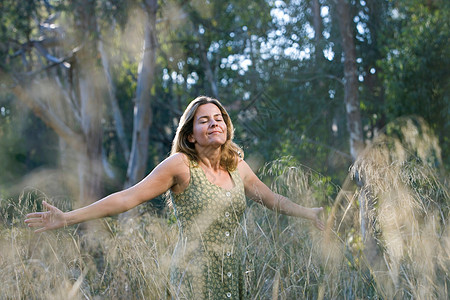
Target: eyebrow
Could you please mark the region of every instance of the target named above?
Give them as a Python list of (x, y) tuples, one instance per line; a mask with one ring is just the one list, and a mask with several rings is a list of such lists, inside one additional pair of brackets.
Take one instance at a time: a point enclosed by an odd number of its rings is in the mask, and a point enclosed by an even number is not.
[[(223, 114), (222, 113), (218, 113), (212, 116), (215, 117), (219, 116), (223, 117)], [(209, 116), (205, 116), (207, 115), (198, 117), (198, 120), (204, 118), (209, 118)]]

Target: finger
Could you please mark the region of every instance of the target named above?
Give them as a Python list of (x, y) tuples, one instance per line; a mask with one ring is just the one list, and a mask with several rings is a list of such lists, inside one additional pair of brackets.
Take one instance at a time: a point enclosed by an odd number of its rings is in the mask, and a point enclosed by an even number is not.
[(43, 226), (42, 222), (38, 222), (40, 223), (30, 223), (26, 225), (29, 227), (42, 227)]
[(50, 211), (54, 210), (55, 207), (51, 205), (45, 201), (42, 202), (42, 203), (44, 207), (48, 209)]
[(325, 225), (321, 220), (320, 224), (320, 228), (322, 231), (325, 230)]
[(33, 218), (27, 219), (23, 222), (28, 223), (40, 223), (42, 222), (42, 218), (38, 217), (40, 218)]
[(45, 231), (48, 229), (45, 227), (43, 227), (34, 231), (36, 233), (40, 233)]
[(325, 230), (324, 229), (324, 222), (323, 224), (322, 220), (318, 219), (316, 219), (314, 224), (316, 228), (320, 230), (321, 231)]
[(42, 216), (43, 212), (36, 212), (34, 213), (30, 213), (26, 215), (27, 220), (28, 219), (33, 218), (40, 218)]

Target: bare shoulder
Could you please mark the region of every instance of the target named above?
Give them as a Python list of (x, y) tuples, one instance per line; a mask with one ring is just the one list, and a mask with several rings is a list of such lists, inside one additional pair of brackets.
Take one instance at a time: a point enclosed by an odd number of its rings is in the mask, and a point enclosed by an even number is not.
[(250, 178), (255, 175), (254, 173), (248, 164), (242, 159), (240, 159), (238, 163), (238, 164), (237, 168), (242, 179), (246, 180), (246, 179)]
[(182, 153), (177, 153), (172, 155), (167, 158), (162, 162), (168, 170), (172, 173), (174, 180), (174, 184), (171, 188), (174, 193), (178, 193), (181, 192), (188, 186), (190, 178), (189, 163), (189, 159), (186, 154)]
[(159, 164), (141, 181), (129, 188), (123, 191), (124, 195), (128, 195), (127, 197), (138, 204), (160, 195), (170, 189), (177, 188), (184, 179), (189, 177), (189, 165), (187, 159), (182, 156), (184, 155), (172, 155)]
[(163, 162), (165, 162), (169, 164), (183, 164), (187, 166), (185, 167), (189, 167), (189, 160), (186, 154), (179, 152), (178, 152), (166, 158)]
[(174, 176), (176, 176), (183, 173), (189, 172), (189, 160), (187, 156), (185, 154), (181, 153), (177, 153), (168, 157), (159, 164), (158, 167), (166, 171), (171, 173)]

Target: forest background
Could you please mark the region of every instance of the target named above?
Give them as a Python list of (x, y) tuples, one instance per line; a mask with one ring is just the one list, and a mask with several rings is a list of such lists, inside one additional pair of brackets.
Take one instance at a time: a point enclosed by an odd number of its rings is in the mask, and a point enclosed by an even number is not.
[[(124, 1), (88, 0), (58, 1), (44, 0), (0, 1), (0, 260), (2, 284), (0, 291), (7, 298), (57, 298), (62, 295), (78, 298), (163, 298), (169, 294), (167, 265), (177, 235), (171, 211), (165, 208), (163, 197), (117, 218), (109, 218), (96, 225), (71, 228), (35, 237), (22, 225), (24, 213), (40, 208), (43, 198), (65, 210), (88, 204), (107, 194), (135, 184), (168, 155), (180, 115), (188, 103), (200, 94), (217, 98), (227, 107), (236, 128), (235, 140), (244, 149), (246, 160), (269, 186), (305, 205), (324, 205), (329, 229), (322, 236), (313, 231), (304, 233), (305, 223), (266, 212), (250, 204), (247, 214), (248, 234), (248, 288), (252, 298), (288, 299), (301, 298), (448, 298), (449, 284), (448, 173), (450, 166), (450, 96), (449, 0), (371, 0), (219, 1), (144, 0)], [(42, 269), (49, 279), (46, 283), (37, 279)], [(45, 240), (45, 247), (37, 251), (35, 245)]]

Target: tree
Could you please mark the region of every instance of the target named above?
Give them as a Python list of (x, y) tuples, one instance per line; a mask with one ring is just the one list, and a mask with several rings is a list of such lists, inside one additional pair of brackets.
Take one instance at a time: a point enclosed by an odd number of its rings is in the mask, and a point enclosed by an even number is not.
[(356, 51), (354, 35), (354, 28), (351, 26), (353, 18), (350, 12), (350, 7), (347, 0), (335, 0), (337, 17), (339, 25), (344, 57), (344, 101), (347, 115), (347, 127), (350, 137), (350, 152), (354, 161), (364, 148), (364, 143), (360, 108), (358, 94), (358, 76), (356, 62)]
[[(69, 148), (73, 149), (76, 157), (79, 182), (79, 197), (84, 205), (99, 198), (102, 193), (101, 183), (103, 175), (102, 156), (102, 121), (107, 89), (111, 97), (115, 93), (108, 61), (104, 56), (100, 65), (99, 54), (105, 54), (103, 42), (99, 38), (101, 33), (99, 23), (99, 2), (82, 0), (71, 3), (66, 11), (64, 6), (52, 6), (45, 2), (48, 13), (65, 11), (68, 18), (59, 23), (55, 17), (40, 22), (40, 30), (36, 31), (30, 21), (21, 31), (24, 35), (14, 44), (8, 44), (7, 47), (16, 47), (16, 55), (10, 57), (9, 50), (4, 53), (7, 64), (2, 64), (2, 74), (10, 83), (11, 91), (50, 127), (54, 130)], [(143, 177), (146, 171), (148, 136), (149, 123), (151, 123), (149, 97), (152, 86), (152, 77), (154, 72), (156, 43), (155, 34), (156, 14), (157, 8), (156, 1), (148, 1), (144, 3), (149, 13), (146, 45), (151, 45), (151, 52), (145, 51), (142, 70), (139, 74), (137, 98), (136, 119), (131, 154), (127, 155), (127, 147), (123, 145), (125, 157), (130, 156), (129, 185)], [(40, 2), (33, 3), (29, 18), (40, 10)], [(49, 94), (38, 85), (51, 85), (53, 94)], [(125, 140), (120, 122), (116, 122), (121, 141)], [(120, 120), (121, 115), (116, 106), (115, 120)], [(17, 26), (21, 21), (19, 17), (11, 26)], [(22, 63), (15, 58), (22, 56)], [(67, 52), (67, 47), (74, 50)], [(70, 23), (71, 16), (75, 22)]]
[[(55, 20), (50, 18), (41, 23), (40, 31), (35, 31), (30, 22), (19, 32), (26, 35), (19, 36), (9, 46), (16, 49), (16, 55), (22, 57), (22, 64), (12, 61), (10, 65), (2, 65), (2, 74), (11, 86), (11, 90), (15, 96), (29, 106), (33, 112), (43, 120), (49, 127), (53, 128), (60, 138), (70, 147), (76, 150), (80, 185), (79, 194), (80, 198), (85, 204), (99, 197), (101, 187), (101, 174), (98, 162), (101, 155), (101, 141), (100, 114), (102, 106), (95, 102), (101, 92), (95, 84), (97, 71), (91, 55), (95, 48), (95, 35), (78, 36), (78, 39), (84, 40), (84, 45), (74, 51), (66, 57), (59, 58), (50, 52), (56, 47), (60, 47), (63, 43), (59, 38), (58, 27), (46, 26)], [(95, 27), (95, 20), (92, 14), (93, 10), (92, 3), (79, 3), (85, 9), (79, 10), (80, 6), (74, 6), (74, 11), (79, 26), (84, 29), (85, 34), (92, 32)], [(55, 68), (61, 68), (63, 73), (71, 76), (72, 81), (62, 81)], [(36, 1), (29, 17), (29, 21), (34, 11), (38, 15), (39, 7)], [(43, 85), (49, 85), (56, 93), (50, 96)], [(68, 91), (57, 87), (67, 83)], [(47, 10), (52, 11), (53, 7), (47, 5)], [(21, 23), (12, 22), (11, 27)]]
[(128, 164), (125, 188), (132, 186), (144, 177), (147, 171), (148, 148), (149, 138), (149, 131), (152, 120), (151, 99), (156, 96), (152, 92), (154, 84), (157, 45), (156, 18), (158, 4), (156, 0), (146, 0), (143, 4), (146, 14), (145, 27), (144, 46), (142, 58), (139, 68), (134, 114), (133, 132), (132, 139), (132, 146)]
[(450, 133), (449, 113), (450, 109), (449, 94), (450, 70), (449, 21), (450, 9), (448, 1), (420, 1), (413, 0), (404, 2), (394, 1), (390, 9), (389, 22), (391, 26), (383, 31), (385, 42), (383, 53), (384, 58), (379, 60), (379, 66), (385, 71), (380, 75), (386, 89), (386, 104), (388, 121), (406, 115), (420, 115), (428, 122), (439, 138), (441, 146), (444, 165), (448, 167), (450, 160), (448, 131)]

